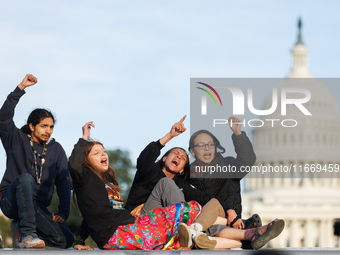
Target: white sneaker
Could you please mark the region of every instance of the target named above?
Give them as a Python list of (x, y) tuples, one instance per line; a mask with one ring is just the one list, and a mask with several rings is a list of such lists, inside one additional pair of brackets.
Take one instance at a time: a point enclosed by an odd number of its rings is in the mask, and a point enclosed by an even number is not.
[(194, 237), (194, 242), (196, 246), (194, 247), (201, 249), (214, 249), (217, 243), (218, 242), (205, 234), (201, 232), (199, 234)]
[(180, 223), (178, 227), (178, 231), (180, 238), (180, 246), (183, 247), (192, 247), (192, 239), (191, 232), (188, 226), (184, 223)]
[(197, 248), (204, 249), (212, 249), (216, 246), (217, 242), (216, 240), (210, 239), (207, 235), (202, 232), (198, 231), (193, 225), (189, 226), (188, 226), (184, 223), (180, 223), (178, 227), (178, 232), (180, 236), (180, 243), (181, 247), (192, 247), (194, 242)]
[(23, 237), (20, 243), (18, 243), (18, 246), (21, 248), (44, 248), (45, 246), (45, 242), (38, 237), (37, 234), (34, 233), (27, 236)]
[(13, 248), (44, 248), (46, 243), (42, 240), (34, 233), (24, 237), (21, 232), (19, 225), (19, 223), (13, 220), (10, 224), (11, 229), (12, 233), (12, 240)]

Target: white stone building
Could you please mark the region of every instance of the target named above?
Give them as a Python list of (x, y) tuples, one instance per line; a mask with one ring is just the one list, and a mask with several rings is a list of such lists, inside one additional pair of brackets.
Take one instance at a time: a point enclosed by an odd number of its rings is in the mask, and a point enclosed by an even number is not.
[[(312, 177), (306, 172), (291, 173), (291, 178), (279, 178), (277, 173), (272, 174), (270, 178), (246, 178), (242, 197), (243, 213), (243, 219), (254, 213), (258, 213), (266, 224), (276, 217), (285, 219), (286, 225), (281, 235), (269, 243), (270, 247), (280, 248), (285, 247), (339, 247), (339, 239), (333, 235), (333, 222), (340, 217), (340, 173), (331, 173), (331, 178), (318, 178)], [(297, 43), (292, 50), (293, 60), (291, 73), (287, 78), (309, 78), (308, 82), (299, 84), (299, 87), (305, 87), (311, 92), (312, 98), (306, 105), (314, 117), (308, 119), (295, 105), (288, 106), (286, 119), (295, 119), (299, 124), (293, 128), (285, 128), (280, 125), (258, 128), (253, 130), (255, 152), (257, 156), (256, 165), (271, 165), (276, 166), (283, 165), (287, 166), (292, 165), (319, 164), (323, 165), (334, 164), (340, 164), (340, 117), (337, 103), (328, 89), (314, 79), (308, 70), (307, 61), (308, 50), (301, 40), (301, 24), (299, 21), (299, 35)], [(262, 119), (280, 119), (280, 108), (270, 116), (263, 116)], [(271, 94), (266, 99), (263, 109), (269, 109), (271, 105)], [(291, 86), (287, 80), (277, 87), (279, 88)]]

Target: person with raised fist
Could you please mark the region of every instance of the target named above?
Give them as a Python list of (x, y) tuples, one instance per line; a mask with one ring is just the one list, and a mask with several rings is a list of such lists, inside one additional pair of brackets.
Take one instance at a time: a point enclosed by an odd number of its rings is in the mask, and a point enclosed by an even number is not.
[[(0, 185), (0, 207), (5, 216), (13, 220), (11, 226), (14, 248), (42, 248), (46, 245), (61, 248), (66, 248), (72, 245), (74, 238), (72, 233), (64, 224), (68, 217), (70, 210), (70, 194), (69, 173), (67, 169), (67, 158), (62, 146), (51, 137), (55, 123), (54, 115), (48, 110), (39, 108), (32, 111), (29, 116), (26, 124), (20, 129), (16, 127), (13, 120), (15, 108), (19, 100), (25, 93), (25, 89), (37, 83), (37, 78), (29, 73), (13, 92), (9, 94), (0, 111), (0, 138), (6, 152), (7, 158), (6, 169)], [(51, 202), (55, 187), (56, 187), (59, 199), (58, 213), (50, 213), (47, 208)]]

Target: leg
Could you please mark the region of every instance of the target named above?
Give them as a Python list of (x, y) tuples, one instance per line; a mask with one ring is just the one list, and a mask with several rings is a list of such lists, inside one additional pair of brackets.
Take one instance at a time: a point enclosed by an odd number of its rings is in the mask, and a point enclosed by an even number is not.
[(173, 205), (163, 208), (157, 208), (142, 216), (135, 216), (135, 223), (127, 225), (118, 226), (117, 230), (104, 247), (106, 249), (155, 249), (153, 248), (161, 249), (162, 247), (167, 249), (178, 248), (181, 243), (176, 234), (179, 232), (178, 223), (183, 221), (190, 225), (192, 224), (195, 217), (199, 214), (201, 209), (199, 204), (194, 201), (190, 202)]
[(215, 236), (236, 240), (247, 240), (251, 241), (251, 245), (255, 250), (259, 249), (264, 246), (267, 242), (276, 237), (281, 233), (284, 227), (284, 221), (277, 219), (267, 225), (256, 228), (249, 229), (245, 230), (230, 228), (229, 227), (224, 229), (219, 233)]
[(214, 249), (227, 249), (236, 248), (240, 248), (242, 245), (241, 241), (237, 240), (230, 239), (218, 237), (213, 237), (217, 242), (217, 243)]
[(219, 202), (217, 201), (219, 200), (212, 198), (204, 207), (203, 205), (202, 211), (198, 218), (195, 221), (195, 223), (198, 223), (202, 225), (203, 229), (202, 228), (203, 231), (215, 223), (219, 216), (223, 218), (226, 216), (223, 208)]
[(165, 178), (160, 179), (156, 185), (153, 189), (141, 212), (143, 214), (144, 214), (156, 208), (161, 208), (175, 204), (177, 204), (185, 201), (184, 196), (184, 194), (180, 191), (178, 187), (173, 180), (167, 177), (163, 177)]
[(222, 217), (218, 216), (216, 220), (213, 225), (225, 225), (226, 227), (227, 223), (227, 219)]
[(67, 248), (73, 245), (74, 237), (71, 231), (67, 228), (65, 224), (55, 222), (52, 218), (51, 214), (46, 207), (37, 202), (35, 204), (36, 213), (37, 229), (38, 235), (45, 241), (46, 245), (59, 248)]
[(29, 174), (22, 174), (15, 179), (10, 185), (4, 194), (1, 200), (1, 209), (5, 216), (19, 222), (19, 226), (23, 236), (27, 236), (33, 233), (36, 233), (36, 223), (34, 205), (33, 198), (33, 194), (35, 183), (34, 178)]
[(41, 248), (45, 247), (44, 241), (39, 238), (36, 233), (36, 219), (35, 214), (33, 194), (35, 185), (35, 180), (31, 175), (26, 173), (18, 176), (10, 185), (2, 197), (0, 205), (3, 212), (7, 217), (13, 219), (11, 223), (11, 229), (13, 237), (13, 247), (18, 248)]
[(228, 239), (239, 240), (245, 240), (245, 234), (246, 230), (235, 229), (233, 228), (228, 227), (224, 229), (221, 232), (216, 235), (216, 237), (220, 237)]
[(179, 233), (181, 237), (181, 246), (186, 247), (190, 247), (193, 240), (196, 245), (200, 248), (207, 249), (213, 249), (216, 244), (216, 240), (211, 239), (205, 234), (200, 231), (206, 230), (218, 220), (218, 216), (225, 217), (225, 213), (223, 208), (220, 204), (217, 199), (211, 199), (202, 209), (201, 213), (191, 226), (188, 227), (186, 224), (182, 223), (179, 226)]

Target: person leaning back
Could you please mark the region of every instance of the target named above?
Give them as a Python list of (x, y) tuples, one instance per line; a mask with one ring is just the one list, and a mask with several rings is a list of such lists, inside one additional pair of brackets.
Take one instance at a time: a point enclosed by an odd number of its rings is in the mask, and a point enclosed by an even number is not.
[[(37, 79), (32, 75), (28, 74), (13, 92), (9, 94), (0, 111), (0, 137), (7, 155), (6, 170), (0, 185), (0, 207), (5, 216), (13, 220), (11, 226), (14, 248), (42, 248), (46, 245), (61, 248), (66, 248), (71, 246), (74, 240), (73, 234), (63, 223), (68, 217), (70, 209), (70, 185), (68, 180), (69, 174), (67, 168), (67, 158), (62, 146), (51, 137), (55, 122), (54, 117), (51, 112), (45, 109), (36, 109), (31, 112), (25, 125), (20, 130), (16, 127), (13, 120), (15, 108), (19, 100), (25, 93), (24, 89), (37, 83)], [(51, 202), (55, 185), (59, 199), (58, 213), (50, 213), (47, 208)]]

